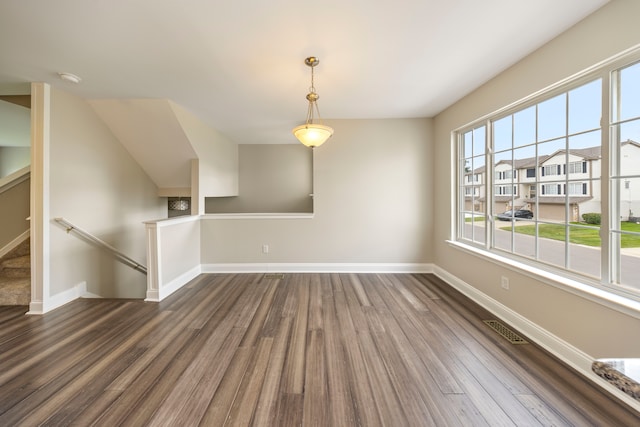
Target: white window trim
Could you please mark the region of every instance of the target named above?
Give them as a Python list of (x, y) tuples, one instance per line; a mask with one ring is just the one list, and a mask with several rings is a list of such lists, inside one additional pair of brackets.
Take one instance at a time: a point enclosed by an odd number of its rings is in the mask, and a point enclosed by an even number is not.
[[(484, 243), (480, 244), (460, 240), (460, 228), (465, 225), (460, 220), (459, 180), (458, 163), (459, 135), (463, 132), (483, 125), (487, 126), (487, 138), (492, 138), (490, 120), (496, 120), (564, 92), (596, 78), (603, 78), (603, 99), (610, 99), (610, 69), (619, 69), (640, 59), (640, 44), (639, 44), (527, 96), (455, 129), (451, 133), (452, 186), (451, 239), (447, 241), (451, 246), (551, 285), (631, 316), (640, 319), (640, 291), (634, 290), (627, 292), (624, 285), (616, 285), (615, 289), (603, 283), (615, 275), (609, 271), (610, 267), (605, 257), (601, 257), (601, 272), (602, 282), (593, 281), (587, 277), (576, 274), (574, 279), (570, 270), (561, 269), (557, 274), (540, 268), (542, 263), (532, 260), (537, 265), (529, 265), (526, 258), (512, 259), (490, 249), (489, 225), (492, 221), (492, 202), (487, 203), (487, 225)], [(609, 161), (609, 129), (611, 121), (609, 117), (609, 105), (603, 106), (601, 128), (602, 143), (601, 147), (602, 154), (601, 177), (607, 177), (601, 187), (602, 217), (601, 234), (609, 236), (610, 215), (617, 215), (617, 211), (612, 202), (609, 182), (616, 178), (610, 174)], [(620, 256), (619, 247), (613, 255), (609, 246), (610, 238), (602, 239), (602, 250), (608, 254), (607, 259)], [(492, 173), (486, 173), (486, 186), (491, 189), (495, 185)], [(546, 269), (554, 270), (552, 266), (544, 265)], [(536, 175), (541, 172), (537, 170)]]
[(574, 278), (568, 277), (563, 270), (561, 275), (554, 273), (550, 267), (549, 271), (526, 263), (519, 259), (512, 259), (506, 256), (493, 252), (489, 252), (475, 246), (458, 241), (446, 240), (451, 247), (490, 262), (504, 268), (575, 295), (640, 320), (640, 301), (632, 294), (626, 295), (617, 289), (614, 291), (601, 285), (594, 281), (589, 281), (582, 277)]

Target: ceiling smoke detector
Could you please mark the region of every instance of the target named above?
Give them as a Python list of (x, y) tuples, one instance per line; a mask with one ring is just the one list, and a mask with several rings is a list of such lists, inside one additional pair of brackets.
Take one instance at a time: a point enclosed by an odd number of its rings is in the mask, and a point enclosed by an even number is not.
[(58, 73), (59, 77), (63, 80), (71, 83), (76, 84), (80, 83), (82, 79), (78, 76), (71, 73), (62, 72)]

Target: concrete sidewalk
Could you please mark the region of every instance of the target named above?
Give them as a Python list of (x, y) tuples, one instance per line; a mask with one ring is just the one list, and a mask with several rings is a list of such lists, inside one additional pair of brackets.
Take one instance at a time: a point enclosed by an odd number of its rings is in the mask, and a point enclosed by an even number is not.
[[(534, 236), (518, 233), (513, 234), (510, 230), (500, 230), (500, 223), (494, 234), (496, 248), (524, 256), (564, 268), (567, 262), (570, 266), (570, 270), (595, 277), (601, 277), (600, 264), (601, 248), (574, 244), (570, 244), (569, 260), (565, 260), (565, 242), (546, 238), (539, 238), (537, 242), (538, 247), (536, 252), (536, 244)], [(622, 248), (621, 253), (620, 276), (623, 284), (640, 290), (640, 277), (638, 273), (640, 269), (640, 248)], [(473, 223), (480, 234), (484, 233), (482, 224)], [(472, 223), (466, 223), (467, 231), (464, 235), (471, 235), (468, 228), (472, 227)], [(530, 224), (533, 222), (522, 222), (518, 221), (516, 226)], [(503, 222), (507, 227), (511, 223)]]

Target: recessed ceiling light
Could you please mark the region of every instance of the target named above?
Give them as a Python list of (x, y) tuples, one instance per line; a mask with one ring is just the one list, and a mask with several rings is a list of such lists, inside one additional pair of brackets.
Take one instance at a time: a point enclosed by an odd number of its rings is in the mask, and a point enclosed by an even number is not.
[(60, 72), (62, 73), (58, 73), (59, 77), (63, 80), (72, 83), (76, 84), (80, 83), (82, 79), (78, 76), (70, 73)]

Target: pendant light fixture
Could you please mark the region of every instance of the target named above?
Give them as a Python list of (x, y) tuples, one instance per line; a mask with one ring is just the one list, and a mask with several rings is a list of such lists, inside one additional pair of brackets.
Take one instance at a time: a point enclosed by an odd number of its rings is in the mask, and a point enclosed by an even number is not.
[[(320, 146), (332, 136), (334, 131), (331, 127), (323, 125), (317, 104), (319, 97), (315, 90), (314, 83), (314, 67), (320, 63), (318, 57), (309, 57), (305, 59), (305, 64), (311, 68), (311, 86), (306, 98), (309, 102), (305, 124), (295, 128), (291, 131), (301, 143), (308, 147), (314, 148)], [(317, 114), (317, 118), (320, 123), (314, 123), (314, 113)]]

